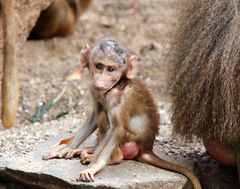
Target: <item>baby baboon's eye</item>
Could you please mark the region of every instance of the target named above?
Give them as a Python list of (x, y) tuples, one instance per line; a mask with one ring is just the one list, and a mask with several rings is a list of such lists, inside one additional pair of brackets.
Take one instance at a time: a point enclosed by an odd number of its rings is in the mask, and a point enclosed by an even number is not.
[(103, 64), (99, 63), (98, 63), (94, 65), (96, 66), (95, 67), (100, 70), (103, 69)]
[(110, 65), (107, 69), (108, 72), (112, 72), (116, 70), (111, 66)]

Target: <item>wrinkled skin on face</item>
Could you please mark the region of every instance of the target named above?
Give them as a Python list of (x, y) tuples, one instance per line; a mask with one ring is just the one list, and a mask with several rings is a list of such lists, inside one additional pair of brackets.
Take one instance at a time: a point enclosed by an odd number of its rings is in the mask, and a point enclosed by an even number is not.
[(90, 66), (90, 73), (91, 81), (92, 88), (96, 91), (105, 93), (106, 92), (109, 90), (121, 79), (122, 73), (125, 67), (124, 65), (117, 65), (110, 59), (105, 59), (95, 58), (92, 60), (92, 64), (88, 65)]
[(111, 89), (113, 86), (119, 82), (126, 68), (125, 59), (126, 55), (125, 48), (121, 46), (114, 41), (109, 40), (101, 43), (94, 47), (91, 52), (89, 57), (90, 61), (88, 68), (90, 72), (90, 75), (92, 83), (92, 88), (96, 91), (100, 93), (104, 93)]

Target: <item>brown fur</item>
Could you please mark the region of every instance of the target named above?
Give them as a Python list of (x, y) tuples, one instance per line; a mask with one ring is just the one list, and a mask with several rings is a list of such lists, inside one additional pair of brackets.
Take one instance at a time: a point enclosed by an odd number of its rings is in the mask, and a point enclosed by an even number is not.
[(97, 124), (98, 124), (97, 140), (97, 143), (99, 143), (100, 139), (103, 138), (104, 134), (106, 133), (109, 128), (108, 129), (109, 123), (107, 117), (107, 112), (105, 111), (101, 111), (98, 116)]
[(226, 143), (239, 144), (240, 134), (240, 39), (240, 0), (183, 0), (178, 12), (180, 12), (178, 25), (171, 45), (171, 49), (169, 54), (170, 58), (171, 70), (169, 75), (171, 75), (171, 91), (173, 103), (172, 111), (173, 109), (172, 121), (174, 125), (174, 132), (182, 135), (188, 138), (195, 136), (201, 138), (222, 141)]
[[(142, 147), (141, 151), (152, 151), (155, 139), (158, 134), (159, 126), (158, 128), (159, 122), (159, 115), (154, 101), (150, 92), (140, 80), (136, 79), (131, 80), (125, 79), (115, 88), (122, 90), (127, 86), (134, 88), (134, 91), (130, 95), (128, 94), (124, 101), (123, 107), (125, 107), (123, 111), (120, 112), (120, 118), (124, 127), (125, 131), (125, 135), (119, 144), (119, 145), (123, 145), (127, 142), (134, 141), (140, 146)], [(143, 133), (142, 136), (136, 136), (129, 130), (129, 126), (130, 118), (134, 116), (140, 115), (146, 112), (148, 113), (151, 121), (149, 125), (149, 129), (147, 133)], [(98, 124), (97, 141), (97, 146), (107, 133), (109, 129), (109, 123), (106, 110), (102, 110), (99, 114), (97, 124)], [(113, 162), (120, 162), (114, 160), (123, 155), (119, 151), (119, 146), (114, 151), (111, 156), (108, 164), (114, 164)], [(139, 108), (136, 109), (135, 104), (137, 103)]]
[(54, 0), (52, 3), (46, 10), (42, 11), (35, 26), (31, 32), (30, 37), (31, 38), (46, 38), (58, 36), (63, 37), (70, 35), (73, 33), (78, 20), (78, 19), (83, 12), (87, 9), (91, 2), (91, 0)]
[[(126, 99), (125, 100), (123, 107), (125, 107), (123, 112), (121, 112), (121, 119), (122, 119), (124, 124), (123, 124), (127, 131), (130, 126), (128, 125), (131, 117), (135, 116), (140, 115), (143, 113), (148, 113), (150, 122), (149, 123), (149, 128), (147, 133), (142, 133), (142, 135), (137, 137), (140, 137), (136, 139), (134, 134), (127, 134), (129, 137), (128, 141), (135, 141), (141, 145), (144, 149), (141, 150), (146, 151), (152, 151), (153, 146), (155, 138), (158, 134), (159, 129), (158, 124), (159, 126), (159, 115), (157, 109), (157, 108), (151, 94), (144, 84), (139, 80), (138, 79), (134, 79), (130, 81), (128, 81), (127, 85), (133, 88), (134, 88), (134, 90), (130, 95), (128, 94)], [(138, 104), (138, 108), (134, 107)]]
[[(145, 145), (143, 151), (147, 150), (151, 151), (154, 143), (155, 138), (158, 134), (159, 126), (158, 128), (159, 122), (159, 115), (154, 101), (150, 92), (140, 80), (136, 79), (129, 80), (126, 78), (117, 86), (115, 88), (123, 91), (126, 86), (129, 86), (134, 89), (130, 94), (126, 94), (125, 93), (126, 97), (122, 97), (124, 100), (122, 106), (125, 107), (123, 111), (120, 112), (120, 118), (124, 127), (126, 133), (124, 138), (120, 144), (120, 145), (130, 141), (135, 141), (141, 145)], [(131, 117), (143, 114), (143, 113), (147, 113), (151, 121), (149, 125), (149, 129), (147, 133), (144, 133), (140, 136), (139, 134), (137, 137), (128, 129), (130, 128), (129, 123)], [(97, 140), (97, 144), (106, 134), (109, 129), (109, 122), (107, 116), (107, 111), (102, 108), (99, 114), (97, 120), (98, 127)], [(136, 109), (136, 103), (139, 106)]]

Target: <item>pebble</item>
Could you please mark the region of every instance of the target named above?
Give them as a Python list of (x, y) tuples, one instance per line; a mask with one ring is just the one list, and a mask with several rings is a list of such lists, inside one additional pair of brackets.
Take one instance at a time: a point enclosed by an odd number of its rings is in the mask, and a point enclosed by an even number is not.
[(0, 159), (4, 159), (9, 158), (11, 157), (13, 153), (17, 156), (22, 156), (27, 153), (37, 150), (37, 148), (38, 144), (50, 138), (58, 135), (61, 133), (68, 133), (69, 130), (76, 130), (75, 128), (79, 127), (79, 124), (82, 122), (78, 119), (70, 117), (60, 121), (54, 121), (43, 123), (36, 123), (24, 126), (19, 127), (15, 127), (7, 130), (0, 130)]

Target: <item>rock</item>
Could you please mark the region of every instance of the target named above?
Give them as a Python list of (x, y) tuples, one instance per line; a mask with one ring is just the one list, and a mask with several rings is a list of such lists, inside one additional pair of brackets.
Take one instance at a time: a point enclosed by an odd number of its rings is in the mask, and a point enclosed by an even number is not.
[(197, 165), (196, 170), (198, 174), (201, 179), (202, 183), (201, 183), (203, 188), (214, 189), (216, 188), (221, 189), (239, 189), (240, 187), (240, 183), (238, 179), (238, 174), (237, 167), (231, 166), (225, 166), (220, 164), (212, 159), (211, 162), (207, 162), (210, 160), (203, 160), (199, 163)]
[[(4, 160), (0, 160), (0, 181), (7, 183), (13, 183), (17, 186), (22, 186), (22, 188), (46, 188), (50, 189), (61, 188), (117, 188), (121, 189), (128, 188), (136, 188), (140, 189), (144, 188), (159, 189), (157, 188), (173, 189), (182, 188), (186, 183), (187, 179), (179, 174), (167, 171), (134, 161), (123, 161), (121, 164), (108, 166), (96, 175), (95, 182), (91, 183), (76, 182), (76, 175), (85, 167), (79, 163), (78, 159), (67, 160), (61, 159), (56, 159), (45, 161), (41, 159), (41, 155), (49, 149), (49, 147), (55, 144), (62, 139), (69, 136), (63, 135), (41, 144), (40, 144), (37, 151), (29, 153), (21, 157), (13, 155), (11, 158)], [(88, 146), (93, 142), (89, 142), (84, 145)]]
[[(15, 21), (16, 27), (15, 25), (16, 31), (16, 37), (17, 49), (20, 49), (24, 42), (28, 36), (31, 30), (35, 24), (38, 17), (41, 11), (42, 10), (48, 7), (52, 0), (37, 0), (39, 1), (33, 0), (18, 0), (16, 1), (15, 2)], [(3, 48), (2, 27), (2, 20), (0, 16), (0, 55), (2, 58)], [(2, 60), (0, 60), (1, 64)]]

